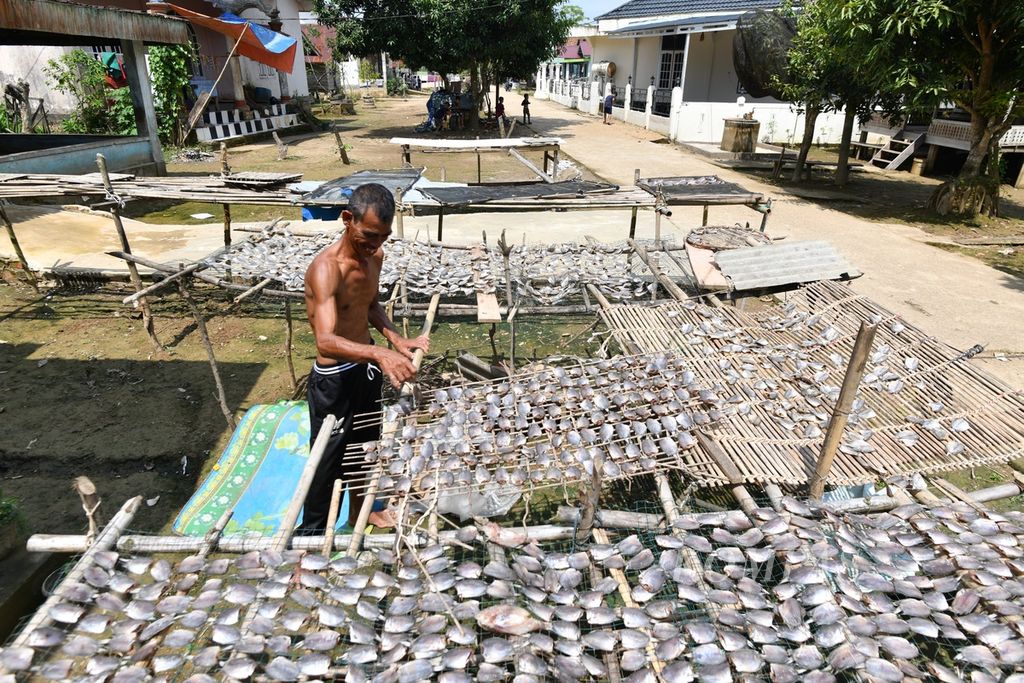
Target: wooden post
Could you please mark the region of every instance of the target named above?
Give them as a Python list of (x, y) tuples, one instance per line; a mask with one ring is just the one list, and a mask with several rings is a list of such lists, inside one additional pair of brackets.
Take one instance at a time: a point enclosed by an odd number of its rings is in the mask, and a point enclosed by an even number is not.
[(629, 238), (634, 240), (635, 236), (636, 228), (637, 221), (638, 209), (635, 205), (631, 210), (631, 215), (629, 233)]
[(708, 220), (709, 206), (706, 202), (703, 207), (702, 226), (708, 226)]
[(339, 479), (335, 479), (329, 509), (327, 525), (325, 531), (325, 538), (322, 553), (325, 556), (329, 556), (334, 544), (335, 531), (342, 493), (342, 481)]
[(402, 188), (397, 188), (395, 192), (395, 216), (397, 237), (400, 239), (404, 239), (404, 217), (403, 213), (402, 200), (404, 192)]
[(291, 382), (292, 392), (296, 390), (298, 385), (293, 361), (292, 352), (293, 329), (291, 311), (291, 299), (285, 299), (285, 319), (286, 325), (285, 348), (287, 365)]
[(654, 244), (656, 248), (660, 247), (661, 241), (661, 221), (662, 213), (656, 209), (655, 212), (655, 237)]
[(226, 143), (222, 141), (220, 144), (221, 164), (221, 173), (223, 177), (231, 174), (231, 169), (228, 160), (228, 149)]
[(333, 133), (341, 160), (344, 165), (350, 165), (350, 160), (339, 132), (335, 130)]
[(482, 183), (481, 158), (480, 152), (478, 147), (476, 150), (477, 172), (477, 183), (480, 184)]
[(87, 536), (90, 542), (94, 539), (98, 531), (99, 519), (98, 509), (101, 503), (94, 483), (87, 476), (80, 476), (75, 478), (74, 483), (74, 487), (80, 498), (83, 509), (87, 517), (89, 525)]
[(331, 434), (338, 420), (333, 414), (327, 414), (318, 433), (297, 484), (292, 498), (282, 517), (278, 532), (274, 539), (274, 548), (280, 551), (287, 549), (301, 511), (320, 462), (326, 449)]
[(27, 258), (22, 250), (17, 238), (12, 224), (4, 208), (5, 201), (0, 200), (0, 218), (3, 222), (9, 239), (20, 263), (29, 280), (30, 284), (37, 293), (39, 291), (38, 282), (28, 263)]
[(699, 443), (725, 474), (732, 486), (732, 493), (745, 513), (751, 515), (758, 506), (744, 486), (743, 478), (741, 473), (731, 458), (714, 439), (697, 430), (695, 435)]
[[(104, 187), (112, 202), (110, 212), (124, 253), (131, 254), (131, 249), (120, 215), (120, 198), (115, 195), (110, 180), (105, 158), (102, 154), (97, 154), (97, 162)], [(157, 350), (164, 350), (156, 336), (151, 310), (147, 299), (143, 298), (138, 301), (143, 313), (143, 323), (152, 343)], [(132, 284), (137, 292), (142, 289), (141, 279), (136, 264), (129, 260), (127, 264)]]
[(437, 228), (437, 241), (440, 242), (442, 241), (443, 229), (444, 205), (442, 204), (439, 209)]
[(207, 330), (204, 319), (189, 291), (185, 280), (181, 278), (178, 282), (179, 291), (192, 313), (196, 322), (198, 331), (206, 351), (216, 386), (218, 402), (229, 427), (233, 430), (236, 425), (232, 414), (227, 405), (226, 397), (213, 349)]
[(876, 324), (862, 322), (858, 334), (842, 385), (838, 400), (828, 427), (814, 473), (809, 481), (810, 497), (820, 499), (824, 491), (825, 481), (829, 473), (853, 403), (870, 354), (877, 328)]
[(51, 608), (64, 600), (66, 588), (82, 580), (87, 568), (94, 564), (94, 558), (99, 552), (112, 549), (123, 531), (127, 528), (142, 502), (142, 496), (136, 496), (125, 503), (99, 535), (93, 545), (89, 547), (71, 570), (61, 582), (59, 586), (35, 612), (33, 616), (23, 627), (19, 634), (11, 644), (11, 648), (25, 646), (33, 632), (52, 623)]
[(558, 177), (559, 173), (559, 159), (560, 149), (556, 146), (552, 154), (552, 158), (551, 181), (553, 183), (557, 182)]

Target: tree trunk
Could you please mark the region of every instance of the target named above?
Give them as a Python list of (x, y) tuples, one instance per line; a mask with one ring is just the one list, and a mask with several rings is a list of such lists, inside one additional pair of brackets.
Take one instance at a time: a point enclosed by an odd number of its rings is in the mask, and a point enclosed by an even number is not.
[(852, 102), (847, 102), (842, 135), (838, 156), (837, 168), (835, 179), (836, 185), (840, 187), (845, 187), (849, 178), (849, 158), (850, 146), (857, 109), (856, 103)]
[(467, 129), (471, 130), (475, 130), (479, 128), (479, 109), (482, 96), (481, 85), (479, 75), (480, 71), (479, 64), (475, 62), (471, 62), (469, 70), (470, 76), (470, 95), (474, 106), (467, 112), (465, 124)]
[(792, 182), (800, 182), (809, 150), (812, 144), (816, 121), (820, 111), (819, 106), (816, 104), (808, 107), (806, 112), (804, 132), (798, 156), (793, 173), (792, 178)]
[(999, 179), (986, 174), (985, 161), (989, 155), (990, 147), (994, 141), (994, 133), (1002, 129), (1001, 123), (974, 115), (971, 122), (971, 147), (967, 157), (956, 179), (946, 182), (934, 191), (929, 201), (929, 206), (942, 217), (951, 214), (966, 217), (975, 216), (979, 214), (994, 216), (998, 211)]

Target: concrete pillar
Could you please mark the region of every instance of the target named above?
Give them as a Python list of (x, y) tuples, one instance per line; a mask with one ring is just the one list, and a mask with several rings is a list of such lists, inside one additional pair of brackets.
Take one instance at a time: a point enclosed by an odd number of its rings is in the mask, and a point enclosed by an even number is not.
[[(234, 107), (243, 112), (248, 112), (249, 108), (246, 102), (243, 85), (244, 81), (243, 72), (241, 67), (240, 56), (236, 55), (230, 59), (230, 68), (233, 87), (233, 91)], [(225, 35), (225, 42), (227, 46), (227, 54), (231, 54), (236, 41)]]
[(628, 120), (631, 111), (632, 95), (633, 87), (631, 83), (627, 83), (625, 90), (623, 114), (623, 121)]
[(645, 128), (650, 129), (652, 113), (653, 113), (653, 99), (655, 91), (655, 87), (651, 85), (647, 88), (645, 112)]
[(600, 90), (600, 79), (594, 78), (591, 83), (590, 100), (590, 113), (595, 116), (599, 114), (602, 101), (602, 98)]
[(291, 99), (288, 84), (288, 75), (286, 72), (278, 70), (278, 75), (280, 94), (279, 98), (281, 102), (286, 102)]
[(152, 157), (158, 175), (166, 175), (166, 169), (161, 146), (151, 83), (146, 65), (144, 44), (140, 41), (122, 40), (121, 44), (126, 70), (126, 74), (133, 105), (138, 134), (149, 139)]
[(677, 142), (681, 136), (680, 125), (682, 114), (683, 88), (678, 86), (673, 88), (671, 97), (670, 114), (670, 139)]

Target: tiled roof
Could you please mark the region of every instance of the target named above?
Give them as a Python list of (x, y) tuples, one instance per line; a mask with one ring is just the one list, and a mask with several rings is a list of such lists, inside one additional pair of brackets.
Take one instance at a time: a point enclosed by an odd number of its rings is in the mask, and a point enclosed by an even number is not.
[(596, 18), (599, 19), (618, 19), (666, 15), (732, 11), (730, 12), (775, 8), (782, 4), (780, 0), (629, 0), (618, 7)]

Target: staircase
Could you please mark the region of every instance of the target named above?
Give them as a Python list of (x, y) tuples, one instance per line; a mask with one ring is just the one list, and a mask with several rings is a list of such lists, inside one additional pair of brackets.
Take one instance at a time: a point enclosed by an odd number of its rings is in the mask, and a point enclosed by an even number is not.
[(214, 142), (277, 130), (301, 124), (295, 109), (291, 105), (277, 104), (261, 109), (252, 109), (252, 119), (243, 119), (241, 111), (236, 109), (206, 112), (196, 129), (197, 140), (201, 142)]
[(901, 132), (890, 138), (887, 144), (876, 152), (870, 162), (874, 166), (887, 170), (898, 170), (902, 164), (913, 157), (925, 140), (925, 132), (911, 132), (905, 129)]

